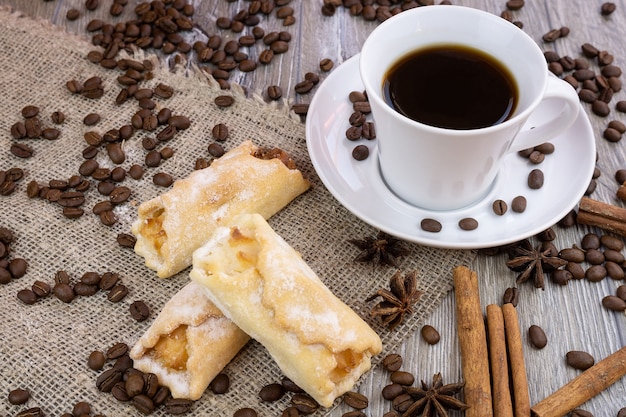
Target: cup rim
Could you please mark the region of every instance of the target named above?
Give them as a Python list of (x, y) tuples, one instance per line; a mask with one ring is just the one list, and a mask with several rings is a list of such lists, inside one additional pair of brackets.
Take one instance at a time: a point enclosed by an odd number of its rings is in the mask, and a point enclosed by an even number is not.
[[(363, 58), (369, 51), (369, 41), (389, 26), (394, 25), (400, 19), (411, 19), (412, 15), (434, 13), (446, 13), (451, 11), (455, 13), (465, 13), (479, 15), (503, 27), (510, 28), (504, 25), (511, 25), (510, 29), (519, 30), (522, 37), (527, 39), (530, 48), (535, 50), (537, 54), (543, 56), (543, 53), (535, 41), (527, 34), (509, 22), (500, 17), (488, 12), (470, 7), (457, 5), (435, 5), (437, 6), (420, 7), (414, 8), (395, 15), (378, 25), (370, 34), (362, 46), (359, 61), (360, 76), (368, 95), (369, 100), (375, 100), (380, 107), (384, 108), (387, 113), (400, 121), (433, 133), (444, 133), (451, 136), (465, 136), (491, 132), (506, 129), (524, 120), (530, 115), (543, 99), (542, 95), (533, 98), (526, 108), (503, 122), (495, 125), (472, 129), (455, 129), (445, 128), (429, 125), (409, 118), (394, 110), (382, 97), (379, 91), (381, 86), (373, 86), (370, 80), (363, 76), (368, 71)], [(546, 91), (548, 80), (548, 71), (547, 66), (542, 73), (542, 80), (536, 80), (542, 83), (540, 91)], [(475, 49), (475, 45), (470, 45)]]

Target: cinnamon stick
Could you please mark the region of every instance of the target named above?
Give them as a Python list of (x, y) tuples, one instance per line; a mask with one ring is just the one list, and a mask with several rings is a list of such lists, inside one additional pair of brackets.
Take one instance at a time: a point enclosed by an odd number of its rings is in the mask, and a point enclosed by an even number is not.
[(606, 203), (595, 200), (588, 197), (583, 197), (579, 203), (579, 208), (577, 216), (577, 223), (598, 227), (611, 232), (618, 234), (622, 236), (626, 236), (626, 209)]
[(464, 402), (471, 407), (464, 412), (466, 417), (493, 417), (489, 364), (486, 333), (479, 292), (477, 274), (464, 266), (457, 266), (453, 272), (453, 277), (455, 292), (457, 326), (464, 381)]
[(511, 374), (512, 388), (514, 407), (514, 413), (515, 417), (530, 417), (531, 411), (527, 377), (523, 352), (523, 344), (519, 324), (517, 311), (513, 304), (507, 303), (502, 306), (502, 311), (505, 325), (505, 329)]
[(546, 398), (533, 406), (531, 409), (533, 417), (560, 417), (568, 413), (604, 390), (621, 378), (626, 375), (626, 346), (622, 348), (589, 368), (568, 383)]
[(502, 310), (500, 306), (494, 304), (486, 305), (486, 312), (488, 336), (489, 354), (491, 369), (493, 406), (494, 417), (513, 417), (513, 410), (509, 380), (509, 366), (508, 362), (504, 320)]

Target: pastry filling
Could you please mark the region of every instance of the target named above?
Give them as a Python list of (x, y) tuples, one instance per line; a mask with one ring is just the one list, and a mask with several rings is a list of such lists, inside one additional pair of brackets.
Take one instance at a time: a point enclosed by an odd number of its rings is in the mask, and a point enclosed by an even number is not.
[(282, 150), (278, 148), (257, 148), (252, 155), (257, 158), (264, 160), (279, 159), (287, 168), (291, 170), (296, 169), (296, 165), (292, 158), (287, 153)]
[(156, 361), (160, 363), (165, 367), (177, 371), (182, 371), (186, 370), (186, 366), (189, 356), (186, 348), (187, 344), (186, 332), (187, 326), (181, 325), (169, 334), (162, 337), (159, 340), (153, 348), (151, 353)]
[(339, 352), (334, 355), (336, 362), (336, 367), (332, 370), (330, 374), (330, 378), (333, 382), (337, 383), (343, 380), (347, 375), (351, 374), (357, 365), (361, 362), (363, 357), (363, 353), (358, 353), (352, 350), (344, 350), (346, 351)]
[(167, 239), (167, 235), (165, 231), (162, 226), (164, 218), (165, 210), (162, 208), (154, 212), (152, 217), (149, 218), (145, 221), (142, 233), (149, 241), (151, 241), (156, 252), (160, 255), (160, 250), (163, 245)]

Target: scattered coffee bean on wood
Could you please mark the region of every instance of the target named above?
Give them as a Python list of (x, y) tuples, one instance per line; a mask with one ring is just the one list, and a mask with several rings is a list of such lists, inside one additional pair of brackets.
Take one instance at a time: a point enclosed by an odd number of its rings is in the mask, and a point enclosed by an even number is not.
[(575, 350), (567, 352), (566, 357), (566, 363), (570, 366), (576, 369), (581, 370), (585, 370), (589, 368), (594, 365), (595, 361), (592, 355), (584, 351), (578, 351)]
[(437, 344), (440, 340), (440, 335), (438, 331), (432, 326), (430, 325), (424, 325), (421, 329), (421, 335), (422, 337), (428, 344), (433, 345)]
[(368, 398), (364, 395), (360, 393), (353, 391), (347, 391), (343, 396), (343, 402), (347, 405), (357, 410), (362, 410), (368, 407), (369, 403)]
[(389, 354), (383, 358), (382, 364), (387, 371), (392, 372), (398, 371), (401, 367), (403, 362), (402, 356), (398, 354)]
[(531, 325), (528, 331), (528, 335), (530, 343), (537, 349), (543, 349), (547, 344), (547, 337), (543, 329), (539, 326), (535, 325)]

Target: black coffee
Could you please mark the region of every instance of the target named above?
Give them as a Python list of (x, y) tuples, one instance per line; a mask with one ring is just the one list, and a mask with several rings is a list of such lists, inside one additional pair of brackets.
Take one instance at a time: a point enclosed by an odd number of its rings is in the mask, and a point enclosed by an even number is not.
[(428, 125), (452, 129), (477, 129), (502, 123), (511, 116), (516, 107), (518, 94), (517, 86), (511, 74), (504, 66), (491, 56), (481, 51), (461, 45), (439, 45), (412, 52), (399, 60), (386, 72), (383, 84), (384, 99), (396, 110), (407, 117)]

